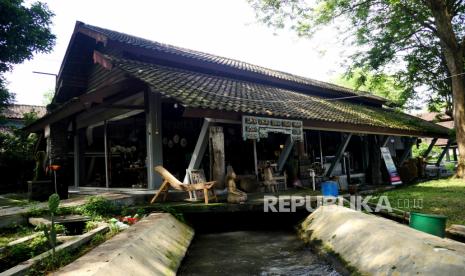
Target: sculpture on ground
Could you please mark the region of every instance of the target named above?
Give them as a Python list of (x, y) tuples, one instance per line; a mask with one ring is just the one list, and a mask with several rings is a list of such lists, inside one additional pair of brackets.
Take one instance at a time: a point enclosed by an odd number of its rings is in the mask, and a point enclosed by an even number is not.
[(231, 165), (227, 167), (226, 183), (228, 191), (228, 195), (227, 200), (228, 203), (242, 203), (246, 201), (247, 199), (247, 194), (241, 190), (237, 189), (235, 181), (237, 176), (236, 175)]

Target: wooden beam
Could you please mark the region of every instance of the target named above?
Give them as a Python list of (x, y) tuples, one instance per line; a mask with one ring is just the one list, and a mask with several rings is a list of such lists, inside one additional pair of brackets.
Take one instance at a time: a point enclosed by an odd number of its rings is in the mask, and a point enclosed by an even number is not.
[(351, 133), (349, 133), (343, 140), (339, 146), (336, 154), (334, 159), (331, 164), (330, 167), (326, 173), (327, 178), (328, 177), (332, 176), (333, 171), (337, 164), (338, 163), (339, 163), (347, 147), (353, 134)]
[(78, 97), (76, 97), (65, 103), (52, 112), (47, 114), (33, 123), (23, 128), (24, 131), (29, 132), (38, 132), (43, 130), (48, 125), (73, 115), (81, 111), (91, 107), (93, 103), (101, 103), (106, 98), (121, 92), (134, 89), (134, 88), (142, 85), (141, 81), (135, 81), (132, 79), (126, 79), (98, 89), (93, 91), (90, 91)]
[(386, 135), (383, 137), (383, 139), (381, 143), (381, 147), (386, 147), (386, 146), (389, 141), (391, 137), (392, 136)]
[(291, 152), (294, 145), (294, 141), (292, 140), (290, 135), (289, 134), (286, 140), (285, 145), (282, 152), (281, 153), (278, 160), (278, 171), (280, 171), (281, 172)]
[(211, 124), (211, 120), (209, 118), (205, 118), (198, 138), (186, 172), (186, 174), (184, 178), (183, 183), (188, 184), (189, 181), (187, 171), (188, 170), (198, 169), (200, 165), (204, 155), (206, 149), (208, 144), (208, 130)]
[(429, 146), (425, 152), (424, 151), (423, 157), (426, 158), (427, 158), (432, 150), (438, 139), (439, 138), (433, 138)]
[(436, 164), (437, 167), (441, 165), (440, 164), (446, 153), (449, 149), (451, 145), (452, 141), (452, 139), (448, 139), (447, 143), (443, 150), (439, 156), (437, 161)]
[(120, 105), (112, 104), (114, 105), (110, 105), (107, 107), (105, 108), (116, 109), (133, 109), (144, 110), (145, 108), (145, 106), (141, 105)]
[[(380, 135), (401, 136), (429, 137), (448, 138), (448, 131), (445, 127), (445, 132), (443, 135), (434, 133), (430, 133), (426, 131), (415, 131), (398, 129), (394, 129), (370, 125), (364, 125), (345, 123), (316, 120), (303, 120), (303, 129), (351, 133), (372, 134)], [(214, 119), (241, 120), (243, 115), (248, 115), (257, 116), (257, 114), (244, 113), (231, 111), (195, 108), (186, 107), (183, 116), (193, 118), (204, 118), (206, 117)], [(270, 116), (263, 114), (259, 115), (265, 117), (270, 117)], [(299, 119), (297, 118), (283, 118), (286, 119)]]
[(402, 166), (403, 164), (411, 154), (411, 149), (413, 145), (417, 138), (408, 138), (405, 144), (404, 145), (405, 148), (403, 153), (400, 159), (399, 160), (399, 166)]

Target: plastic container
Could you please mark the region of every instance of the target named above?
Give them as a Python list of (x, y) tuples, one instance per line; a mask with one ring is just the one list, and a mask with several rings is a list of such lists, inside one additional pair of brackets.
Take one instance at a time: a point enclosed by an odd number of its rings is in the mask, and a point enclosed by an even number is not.
[(413, 228), (420, 231), (424, 232), (444, 238), (445, 234), (446, 222), (447, 218), (446, 216), (430, 214), (426, 214), (411, 212), (410, 215), (410, 221), (409, 225)]
[(333, 181), (326, 181), (321, 184), (321, 191), (323, 196), (332, 196), (337, 197), (338, 195), (338, 183)]

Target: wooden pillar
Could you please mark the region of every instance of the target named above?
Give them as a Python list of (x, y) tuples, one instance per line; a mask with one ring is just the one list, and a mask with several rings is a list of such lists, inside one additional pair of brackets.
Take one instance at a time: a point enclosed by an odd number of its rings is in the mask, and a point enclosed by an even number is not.
[(74, 137), (74, 185), (76, 188), (85, 184), (86, 183), (85, 166), (85, 155), (84, 157), (85, 151), (85, 138), (84, 133), (82, 129), (78, 129), (80, 130), (75, 130)]
[(369, 165), (369, 155), (368, 140), (367, 142), (368, 138), (367, 136), (361, 136), (362, 148), (362, 155), (363, 171), (365, 172), (367, 169)]
[(256, 143), (256, 139), (253, 139), (253, 145), (254, 161), (254, 169), (256, 178), (258, 181), (258, 163), (257, 152)]
[(160, 176), (154, 172), (154, 167), (158, 165), (163, 165), (162, 140), (162, 125), (161, 94), (148, 90), (145, 94), (146, 116), (146, 137), (147, 159), (147, 180), (149, 189), (156, 189), (161, 186), (162, 180)]
[(223, 128), (218, 126), (213, 126), (209, 128), (210, 146), (211, 170), (211, 178), (213, 181), (217, 181), (217, 189), (224, 189), (225, 167), (225, 158), (224, 143), (224, 139)]
[(369, 175), (368, 181), (370, 181), (372, 185), (380, 185), (383, 181), (381, 171), (381, 166), (382, 164), (381, 157), (382, 159), (380, 147), (384, 141), (382, 138), (377, 135), (369, 135), (367, 136), (369, 151), (369, 168), (367, 171)]
[(458, 160), (457, 151), (457, 147), (454, 147), (453, 150), (453, 157), (455, 162), (459, 161)]
[(108, 128), (107, 121), (104, 121), (104, 126), (103, 124), (104, 132), (104, 152), (105, 170), (105, 185), (108, 190), (110, 183), (109, 160), (108, 152), (109, 154), (108, 143)]
[(324, 167), (323, 153), (322, 144), (321, 135), (321, 131), (318, 131), (319, 141), (319, 146), (320, 160), (321, 166)]

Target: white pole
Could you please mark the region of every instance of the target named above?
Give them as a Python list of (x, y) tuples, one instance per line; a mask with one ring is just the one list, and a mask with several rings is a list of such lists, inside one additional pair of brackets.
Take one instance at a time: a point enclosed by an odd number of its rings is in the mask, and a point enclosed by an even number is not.
[(105, 167), (105, 179), (106, 187), (108, 190), (109, 186), (109, 181), (108, 162), (108, 150), (107, 131), (107, 122), (105, 119), (104, 124), (104, 149)]

